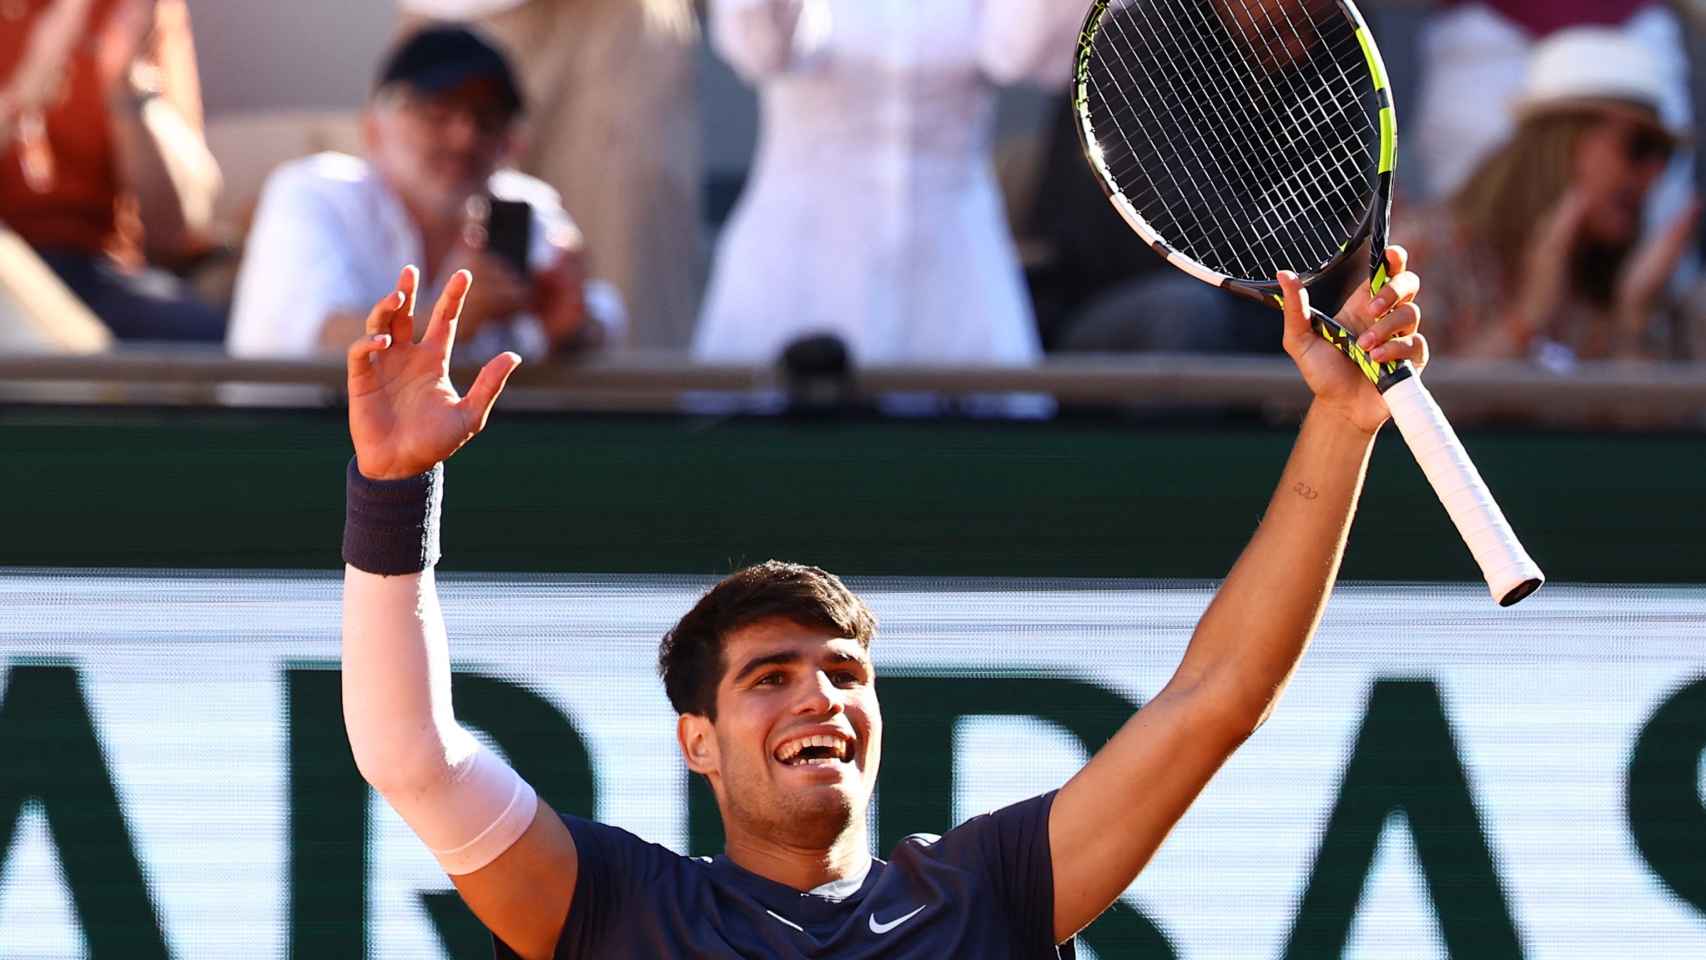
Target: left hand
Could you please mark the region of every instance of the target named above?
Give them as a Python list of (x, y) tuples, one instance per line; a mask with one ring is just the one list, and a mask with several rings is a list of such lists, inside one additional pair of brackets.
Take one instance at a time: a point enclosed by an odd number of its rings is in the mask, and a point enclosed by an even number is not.
[(1614, 297), (1614, 313), (1617, 323), (1616, 335), (1620, 345), (1637, 346), (1641, 343), (1680, 260), (1690, 244), (1701, 217), (1701, 201), (1696, 197), (1665, 226), (1635, 249), (1624, 265), (1617, 280)]
[(535, 308), (555, 352), (593, 345), (591, 337), (597, 333), (597, 323), (588, 317), (584, 295), (586, 274), (584, 250), (579, 247), (568, 247), (560, 250), (550, 267), (535, 273), (533, 287)]
[[(1284, 295), (1285, 315), (1284, 348), (1297, 365), (1315, 396), (1317, 404), (1329, 408), (1360, 429), (1373, 435), (1388, 419), (1389, 413), (1381, 394), (1356, 365), (1313, 330), (1308, 315), (1308, 294), (1295, 274), (1286, 271), (1277, 276)], [(1390, 282), (1373, 298), (1363, 283), (1339, 311), (1336, 319), (1359, 337), (1359, 344), (1378, 362), (1410, 360), (1419, 374), (1429, 360), (1426, 341), (1418, 331), (1422, 311), (1414, 301), (1420, 287), (1420, 277), (1406, 270), (1408, 254), (1401, 246), (1392, 245), (1385, 250)]]
[(98, 75), (109, 97), (129, 94), (133, 69), (146, 51), (146, 43), (154, 28), (156, 17), (156, 0), (119, 0), (99, 27), (93, 46)]

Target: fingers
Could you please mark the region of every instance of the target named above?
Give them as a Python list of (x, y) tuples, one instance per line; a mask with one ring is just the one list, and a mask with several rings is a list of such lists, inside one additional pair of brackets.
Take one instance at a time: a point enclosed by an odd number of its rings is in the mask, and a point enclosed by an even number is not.
[(1407, 301), (1392, 310), (1358, 336), (1358, 345), (1379, 360), (1378, 348), (1388, 341), (1415, 333), (1421, 321), (1422, 314), (1421, 307), (1412, 301)]
[(364, 391), (354, 389), (372, 375), (372, 358), (389, 347), (393, 341), (389, 333), (379, 333), (366, 336), (354, 342), (347, 351), (347, 372), (352, 394), (358, 394)]
[(1304, 288), (1298, 275), (1290, 271), (1281, 271), (1275, 276), (1282, 290), (1285, 320), (1285, 338), (1294, 341), (1310, 336), (1309, 303), (1308, 291)]
[(391, 332), (395, 343), (412, 344), (414, 332), (413, 327), (419, 281), (419, 270), (413, 265), (407, 265), (402, 270), (398, 278), (397, 289), (405, 297), (402, 307), (393, 318)]
[(472, 279), (470, 271), (462, 269), (455, 272), (447, 283), (434, 308), (424, 339), (442, 347), (448, 360), (450, 345), (455, 341), (455, 333)]
[(1701, 205), (1699, 199), (1694, 199), (1660, 231), (1658, 241), (1665, 252), (1666, 260), (1672, 264), (1679, 258), (1689, 241), (1701, 217)]
[(1586, 193), (1578, 188), (1571, 188), (1541, 220), (1534, 235), (1538, 239), (1534, 246), (1535, 255), (1550, 258), (1563, 257), (1573, 244), (1580, 226), (1591, 204)]
[(1425, 337), (1419, 333), (1412, 333), (1407, 335), (1393, 338), (1368, 353), (1378, 363), (1410, 361), (1418, 373), (1426, 366), (1429, 356), (1428, 346)]
[(1407, 268), (1409, 256), (1406, 248), (1397, 244), (1390, 244), (1385, 248), (1384, 257), (1388, 274), (1393, 277), (1403, 274)]
[(480, 432), (484, 427), (497, 398), (501, 393), (509, 377), (521, 363), (520, 355), (510, 352), (505, 352), (490, 360), (481, 370), (474, 383), (458, 405), (462, 409), (464, 417), (471, 434)]
[(1407, 272), (1397, 272), (1380, 291), (1356, 309), (1360, 319), (1367, 323), (1371, 323), (1387, 315), (1397, 306), (1408, 302), (1416, 296), (1420, 288), (1420, 279), (1416, 274)]

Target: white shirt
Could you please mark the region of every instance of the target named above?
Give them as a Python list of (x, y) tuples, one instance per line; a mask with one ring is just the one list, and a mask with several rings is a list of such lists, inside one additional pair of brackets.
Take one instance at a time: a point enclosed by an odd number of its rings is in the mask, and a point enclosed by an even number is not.
[[(423, 239), (396, 196), (366, 160), (345, 154), (324, 153), (284, 163), (268, 177), (245, 248), (227, 335), (227, 348), (233, 355), (249, 357), (305, 357), (321, 352), (319, 338), (325, 317), (336, 311), (366, 312), (395, 285), (401, 267), (411, 263), (425, 267)], [(577, 232), (554, 190), (538, 179), (513, 171), (499, 171), (487, 184), (494, 197), (528, 202), (533, 212), (530, 261), (535, 270), (547, 268)], [(485, 327), (464, 346), (464, 357), (481, 360), (509, 348), (528, 358), (548, 354), (549, 340), (536, 318), (525, 314), (506, 324)], [(625, 322), (620, 296), (607, 284), (590, 280), (585, 291), (589, 320), (603, 324), (610, 339), (618, 339)], [(421, 290), (416, 301), (429, 313), (438, 291)]]
[(398, 5), (403, 10), (442, 20), (468, 20), (498, 13), (521, 6), (526, 0), (399, 0)]
[(858, 362), (1030, 363), (1040, 355), (1040, 343), (992, 169), (991, 144), (997, 85), (1017, 82), (1066, 83), (1083, 11), (1081, 4), (1037, 0), (712, 0), (710, 26), (716, 50), (761, 91), (762, 131), (750, 182), (722, 237), (694, 346), (695, 356), (722, 361), (770, 362), (795, 337), (826, 331), (842, 337)]

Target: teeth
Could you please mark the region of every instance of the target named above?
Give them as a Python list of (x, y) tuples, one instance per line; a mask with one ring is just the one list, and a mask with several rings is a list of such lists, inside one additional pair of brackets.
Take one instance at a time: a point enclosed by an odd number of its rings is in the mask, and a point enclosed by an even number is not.
[(804, 749), (811, 747), (819, 747), (833, 750), (836, 754), (830, 758), (807, 761), (813, 763), (831, 763), (850, 759), (851, 751), (851, 742), (834, 735), (822, 734), (802, 738), (788, 742), (777, 750), (775, 757), (785, 763), (793, 763)]

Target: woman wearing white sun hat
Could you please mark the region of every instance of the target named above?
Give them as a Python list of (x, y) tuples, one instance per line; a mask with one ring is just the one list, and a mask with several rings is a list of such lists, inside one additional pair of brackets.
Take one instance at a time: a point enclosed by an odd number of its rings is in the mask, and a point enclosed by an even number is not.
[[(1418, 41), (1420, 80), (1415, 121), (1407, 124), (1404, 152), (1410, 172), (1404, 178), (1405, 187), (1417, 198), (1443, 197), (1459, 187), (1474, 165), (1508, 136), (1513, 127), (1509, 106), (1522, 93), (1530, 59), (1539, 44), (1563, 30), (1585, 26), (1604, 27), (1627, 37), (1648, 58), (1659, 84), (1659, 109), (1666, 123), (1681, 129), (1691, 123), (1688, 56), (1683, 23), (1669, 4), (1645, 0), (1448, 0), (1430, 17)], [(1655, 214), (1680, 209), (1689, 187), (1688, 163), (1680, 161), (1655, 190)]]
[(1410, 251), (1414, 262), (1453, 281), (1436, 289), (1429, 300), (1430, 341), (1440, 355), (1536, 360), (1559, 369), (1579, 359), (1653, 359), (1678, 357), (1676, 318), (1667, 288), (1693, 234), (1700, 210), (1692, 198), (1642, 240), (1643, 210), (1664, 169), (1688, 134), (1664, 118), (1667, 77), (1642, 46), (1620, 30), (1570, 27), (1537, 46), (1521, 89), (1511, 101), (1512, 135), (1477, 162), (1460, 186), (1438, 204), (1408, 211), (1392, 230)]

